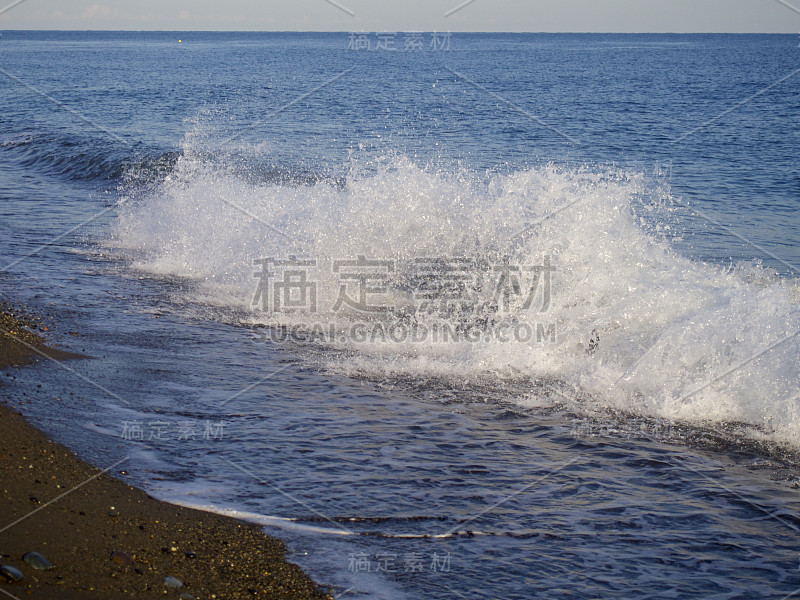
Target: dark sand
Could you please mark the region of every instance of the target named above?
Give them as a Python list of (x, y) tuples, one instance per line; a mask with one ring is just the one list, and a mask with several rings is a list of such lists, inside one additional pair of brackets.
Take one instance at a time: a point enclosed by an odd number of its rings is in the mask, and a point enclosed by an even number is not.
[(35, 361), (52, 359), (61, 360), (87, 358), (81, 355), (53, 348), (49, 348), (45, 345), (44, 340), (38, 332), (46, 333), (47, 327), (42, 320), (18, 307), (15, 307), (0, 301), (0, 369), (27, 365)]
[[(39, 600), (85, 598), (177, 598), (186, 593), (198, 599), (274, 599), (329, 598), (296, 566), (285, 562), (283, 543), (263, 534), (261, 529), (229, 518), (162, 503), (78, 459), (71, 451), (53, 442), (8, 407), (0, 407), (0, 565), (11, 565), (23, 572), (24, 580), (11, 583), (0, 575), (0, 597), (30, 598)], [(29, 317), (11, 314), (7, 305), (0, 305), (0, 370), (45, 359), (39, 351), (60, 360), (78, 356), (47, 348), (36, 331), (44, 331), (44, 325)], [(51, 570), (38, 571), (22, 561), (23, 553), (37, 551), (55, 565)], [(134, 564), (123, 564), (110, 558), (114, 551), (127, 552)], [(186, 585), (180, 589), (167, 588), (163, 583), (166, 576), (175, 577)], [(111, 473), (125, 469), (124, 462)], [(12, 383), (5, 388), (13, 395)]]

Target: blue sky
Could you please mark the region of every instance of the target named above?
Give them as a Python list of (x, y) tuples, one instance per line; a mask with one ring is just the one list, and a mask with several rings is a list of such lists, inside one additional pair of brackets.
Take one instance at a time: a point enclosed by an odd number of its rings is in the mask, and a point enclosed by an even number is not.
[(800, 30), (800, 0), (399, 0), (392, 2), (369, 0), (173, 0), (76, 0), (68, 2), (60, 0), (0, 0), (0, 10), (11, 4), (17, 4), (0, 15), (0, 29), (106, 29), (190, 31), (197, 30), (406, 31), (576, 31), (621, 32), (776, 32), (797, 34)]

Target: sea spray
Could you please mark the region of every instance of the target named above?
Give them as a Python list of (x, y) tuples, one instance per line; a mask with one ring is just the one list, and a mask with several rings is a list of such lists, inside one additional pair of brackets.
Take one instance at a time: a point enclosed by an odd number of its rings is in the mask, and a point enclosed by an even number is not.
[[(136, 271), (190, 280), (179, 301), (215, 306), (238, 321), (269, 328), (260, 337), (271, 341), (289, 327), (293, 341), (323, 343), (347, 353), (327, 355), (328, 366), (353, 376), (482, 377), (504, 372), (535, 384), (553, 381), (592, 397), (599, 405), (639, 415), (708, 423), (741, 422), (754, 426), (753, 434), (791, 443), (800, 438), (797, 385), (800, 368), (800, 307), (797, 280), (778, 277), (757, 265), (742, 263), (730, 269), (694, 261), (679, 254), (658, 231), (669, 219), (670, 191), (641, 175), (608, 168), (546, 166), (485, 177), (460, 170), (428, 169), (397, 155), (354, 164), (343, 183), (320, 180), (309, 183), (257, 181), (232, 172), (218, 155), (196, 152), (188, 142), (169, 177), (121, 213), (110, 240)], [(453, 331), (453, 336), (410, 335), (422, 331)]]

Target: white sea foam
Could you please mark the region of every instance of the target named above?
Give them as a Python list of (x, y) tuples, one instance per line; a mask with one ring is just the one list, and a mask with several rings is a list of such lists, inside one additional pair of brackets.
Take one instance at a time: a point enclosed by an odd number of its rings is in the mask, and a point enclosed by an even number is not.
[[(287, 184), (253, 181), (222, 159), (199, 154), (188, 144), (170, 177), (121, 214), (111, 241), (143, 272), (191, 279), (185, 300), (237, 310), (243, 320), (273, 326), (322, 323), (337, 335), (325, 342), (347, 350), (347, 359), (330, 358), (332, 368), (354, 375), (471, 378), (489, 376), (559, 382), (560, 389), (578, 389), (598, 405), (642, 415), (714, 423), (732, 421), (754, 424), (769, 439), (797, 444), (800, 439), (800, 335), (800, 290), (796, 280), (777, 277), (757, 265), (744, 263), (728, 268), (696, 262), (677, 253), (658, 232), (670, 210), (669, 192), (638, 174), (606, 169), (543, 167), (484, 177), (458, 170), (444, 172), (420, 167), (401, 155), (363, 163), (356, 161), (344, 183)], [(303, 267), (316, 292), (316, 311), (253, 310), (258, 258), (315, 260), (314, 267)], [(465, 260), (467, 281), (462, 291), (474, 310), (419, 310), (420, 278), (414, 276), (415, 259)], [(394, 307), (393, 314), (362, 314), (334, 309), (344, 284), (349, 296), (357, 296), (358, 279), (343, 280), (333, 261), (361, 258), (385, 261), (386, 292), (371, 294), (372, 306)], [(553, 267), (549, 306), (543, 297), (544, 279), (540, 279), (530, 307), (523, 306), (536, 272), (548, 259)], [(512, 293), (504, 306), (501, 282), (504, 262), (519, 270), (520, 294)], [(475, 339), (443, 342), (429, 333), (437, 327), (480, 332)], [(400, 325), (424, 327), (428, 333), (420, 339), (391, 336), (386, 328)], [(343, 336), (356, 325), (367, 328), (364, 337)], [(516, 328), (530, 333), (532, 340), (514, 339)], [(497, 339), (497, 326), (506, 326), (506, 339)], [(600, 337), (596, 350), (590, 351), (592, 335)], [(286, 274), (277, 268), (270, 286)]]

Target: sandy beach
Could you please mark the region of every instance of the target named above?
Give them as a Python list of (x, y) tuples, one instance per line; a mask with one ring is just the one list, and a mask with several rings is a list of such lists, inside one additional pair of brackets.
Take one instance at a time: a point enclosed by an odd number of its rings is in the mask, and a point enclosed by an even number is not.
[[(70, 450), (49, 440), (46, 435), (27, 424), (20, 414), (6, 406), (0, 406), (0, 492), (4, 509), (0, 523), (0, 565), (13, 567), (24, 575), (19, 582), (0, 576), (0, 591), (10, 598), (62, 599), (111, 597), (224, 599), (253, 598), (318, 599), (329, 598), (300, 568), (286, 561), (284, 544), (263, 534), (260, 528), (232, 519), (163, 503), (111, 476), (124, 470), (124, 463), (110, 469), (108, 474), (78, 459)], [(79, 356), (47, 347), (42, 336), (46, 325), (5, 305), (0, 308), (0, 370), (8, 369), (45, 360), (40, 351), (60, 360)], [(23, 561), (24, 554), (36, 551), (54, 566), (41, 571)], [(183, 586), (170, 588), (164, 581), (171, 576)], [(5, 376), (3, 385), (13, 394), (13, 383)]]

